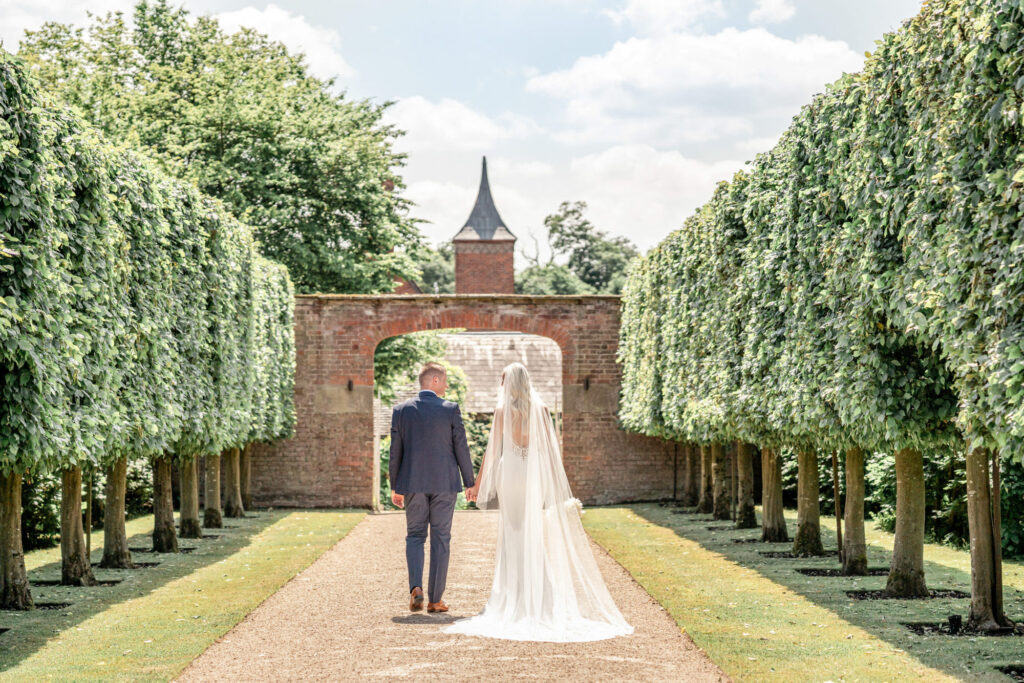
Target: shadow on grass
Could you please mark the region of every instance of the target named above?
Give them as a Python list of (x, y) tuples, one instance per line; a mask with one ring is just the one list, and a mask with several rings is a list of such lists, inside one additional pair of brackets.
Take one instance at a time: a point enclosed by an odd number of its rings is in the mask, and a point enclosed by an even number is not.
[(95, 576), (102, 584), (94, 587), (75, 587), (51, 585), (60, 579), (60, 560), (42, 565), (28, 572), (33, 598), (38, 608), (30, 611), (14, 611), (0, 610), (0, 671), (6, 671), (33, 654), (50, 640), (75, 627), (112, 606), (146, 595), (162, 586), (222, 560), (248, 545), (253, 537), (286, 515), (287, 511), (261, 511), (241, 519), (232, 518), (230, 528), (211, 530), (211, 537), (200, 539), (179, 539), (179, 547), (186, 552), (166, 554), (148, 552), (152, 548), (148, 531), (129, 536), (129, 546), (147, 548), (146, 552), (132, 552), (133, 561), (143, 564), (141, 568), (131, 570), (103, 569), (95, 566), (102, 557), (102, 549), (93, 550), (91, 556)]
[[(937, 630), (915, 633), (907, 624), (938, 624), (946, 622), (949, 615), (961, 615), (965, 623), (969, 612), (970, 575), (966, 571), (928, 560), (929, 549), (926, 549), (925, 575), (928, 588), (934, 592), (961, 591), (969, 597), (941, 597), (919, 600), (855, 600), (848, 597), (848, 591), (877, 591), (885, 589), (886, 575), (849, 577), (822, 571), (823, 577), (803, 570), (833, 570), (840, 566), (835, 553), (836, 535), (827, 518), (822, 517), (822, 542), (833, 549), (833, 555), (812, 558), (770, 558), (763, 555), (764, 549), (780, 550), (785, 546), (743, 541), (760, 538), (760, 529), (739, 530), (728, 528), (710, 530), (701, 516), (658, 505), (645, 504), (629, 506), (632, 511), (649, 522), (668, 529), (739, 565), (755, 571), (765, 578), (786, 587), (851, 624), (906, 652), (922, 663), (956, 677), (972, 678), (985, 669), (988, 677), (1001, 677), (1000, 667), (1020, 665), (1024, 658), (1024, 638), (1013, 636), (952, 637)], [(1004, 587), (1005, 606), (1010, 619), (1024, 620), (1024, 593), (1008, 584)], [(890, 551), (868, 545), (868, 563), (872, 568), (888, 567), (891, 557)], [(787, 516), (791, 539), (795, 532), (795, 521)], [(1020, 566), (1019, 562), (1005, 562), (1006, 566)], [(965, 666), (974, 673), (965, 673)]]

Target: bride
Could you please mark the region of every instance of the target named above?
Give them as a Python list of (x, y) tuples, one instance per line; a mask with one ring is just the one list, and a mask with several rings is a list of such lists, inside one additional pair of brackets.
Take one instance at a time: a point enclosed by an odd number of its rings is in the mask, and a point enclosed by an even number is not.
[(634, 632), (616, 607), (602, 579), (580, 519), (581, 505), (572, 495), (563, 467), (560, 451), (550, 413), (531, 386), (529, 375), (523, 364), (514, 363), (503, 370), (498, 403), (476, 485), (466, 493), (480, 508), (499, 508), (500, 520), (495, 573), (490, 597), (481, 614), (452, 623), (444, 632), (525, 641), (569, 642), (602, 640)]

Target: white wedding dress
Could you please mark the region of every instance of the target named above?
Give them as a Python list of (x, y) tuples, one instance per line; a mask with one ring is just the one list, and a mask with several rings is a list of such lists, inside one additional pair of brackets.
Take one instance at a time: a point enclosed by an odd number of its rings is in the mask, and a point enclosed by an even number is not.
[(573, 498), (562, 464), (559, 446), (548, 409), (532, 389), (526, 369), (519, 363), (507, 367), (480, 474), (477, 506), (485, 509), (498, 507), (500, 514), (495, 573), (489, 600), (480, 615), (458, 621), (445, 628), (444, 632), (521, 641), (571, 642), (604, 640), (634, 632), (616, 607), (601, 576), (582, 525), (579, 501)]

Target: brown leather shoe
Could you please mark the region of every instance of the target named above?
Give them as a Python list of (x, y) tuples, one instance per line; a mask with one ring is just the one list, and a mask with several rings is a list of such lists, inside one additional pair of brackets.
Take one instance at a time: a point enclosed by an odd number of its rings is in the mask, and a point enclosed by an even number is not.
[(447, 605), (442, 601), (439, 601), (435, 603), (428, 603), (427, 607), (427, 611), (431, 613), (440, 612), (447, 612), (449, 609)]
[(419, 611), (423, 609), (423, 605), (424, 597), (422, 589), (419, 587), (415, 587), (411, 592), (410, 603), (409, 607), (411, 611)]

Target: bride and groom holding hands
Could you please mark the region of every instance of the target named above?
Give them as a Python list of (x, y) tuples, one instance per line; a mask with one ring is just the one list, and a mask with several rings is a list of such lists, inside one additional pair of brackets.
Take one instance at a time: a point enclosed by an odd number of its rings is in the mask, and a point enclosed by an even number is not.
[(580, 518), (581, 507), (570, 491), (550, 413), (531, 385), (528, 370), (517, 362), (503, 370), (496, 409), (479, 474), (475, 477), (459, 405), (443, 399), (448, 382), (442, 365), (429, 363), (419, 372), (420, 393), (393, 409), (389, 474), (395, 505), (405, 509), (407, 525), (406, 556), (408, 566), (410, 610), (423, 610), (424, 546), (429, 533), (431, 551), (426, 606), (428, 612), (448, 612), (443, 599), (450, 553), (451, 525), (458, 492), (466, 485), (466, 497), (483, 509), (498, 509), (500, 517), (495, 570), (490, 596), (481, 614), (451, 623), (444, 632), (523, 641), (576, 642), (602, 640), (634, 632), (615, 605), (600, 574)]

